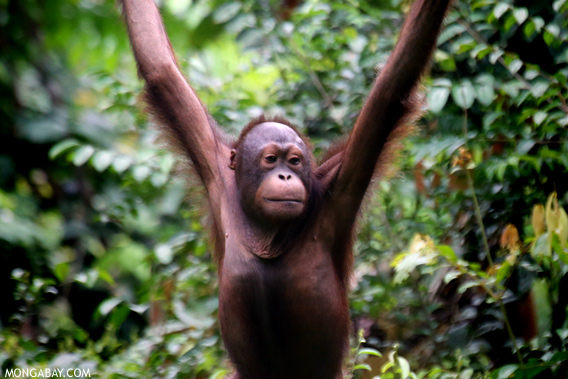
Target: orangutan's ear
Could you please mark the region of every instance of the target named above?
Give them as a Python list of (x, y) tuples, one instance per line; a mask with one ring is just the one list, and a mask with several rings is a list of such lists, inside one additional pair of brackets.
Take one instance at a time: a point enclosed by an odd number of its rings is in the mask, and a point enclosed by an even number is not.
[(228, 167), (232, 170), (235, 170), (236, 166), (236, 150), (234, 149), (232, 149), (230, 153), (230, 162)]

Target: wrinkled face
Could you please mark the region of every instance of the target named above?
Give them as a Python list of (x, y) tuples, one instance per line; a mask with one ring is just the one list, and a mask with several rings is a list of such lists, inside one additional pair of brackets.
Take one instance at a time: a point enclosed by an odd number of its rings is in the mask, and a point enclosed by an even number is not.
[(311, 169), (310, 154), (305, 144), (295, 131), (286, 125), (274, 122), (267, 122), (255, 126), (247, 135), (237, 151), (233, 151), (231, 155), (231, 168), (235, 169), (236, 181), (240, 194), (241, 205), (250, 217), (258, 221), (276, 223), (293, 220), (301, 215), (306, 207), (311, 180)]

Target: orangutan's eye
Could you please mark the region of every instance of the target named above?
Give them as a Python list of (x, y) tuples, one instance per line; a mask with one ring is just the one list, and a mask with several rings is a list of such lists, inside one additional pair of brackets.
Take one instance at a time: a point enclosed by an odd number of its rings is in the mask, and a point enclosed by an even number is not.
[(277, 157), (275, 155), (271, 154), (266, 156), (265, 157), (265, 161), (268, 163), (275, 163), (277, 161)]
[(300, 161), (299, 157), (294, 157), (290, 159), (289, 160), (288, 162), (292, 165), (297, 165), (301, 162)]

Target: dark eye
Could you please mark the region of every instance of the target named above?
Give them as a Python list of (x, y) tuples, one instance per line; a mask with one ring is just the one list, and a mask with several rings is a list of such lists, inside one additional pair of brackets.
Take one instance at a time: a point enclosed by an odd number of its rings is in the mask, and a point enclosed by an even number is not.
[(298, 157), (294, 157), (290, 159), (289, 160), (288, 162), (292, 165), (298, 165), (300, 163), (300, 159)]
[(277, 157), (276, 156), (271, 154), (272, 155), (269, 155), (265, 156), (265, 161), (269, 163), (275, 163), (277, 161)]

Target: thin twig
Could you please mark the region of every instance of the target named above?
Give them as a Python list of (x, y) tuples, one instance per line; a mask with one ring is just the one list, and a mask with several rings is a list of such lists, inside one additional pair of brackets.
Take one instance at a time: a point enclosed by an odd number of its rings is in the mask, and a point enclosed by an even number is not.
[(327, 108), (332, 108), (333, 104), (333, 100), (332, 99), (325, 89), (318, 76), (315, 72), (311, 67), (309, 61), (293, 40), (290, 40), (290, 45), (292, 49), (300, 59), (305, 66), (308, 72), (310, 79), (324, 100)]
[[(480, 34), (475, 31), (471, 25), (462, 19), (457, 19), (457, 23), (464, 27), (468, 33), (472, 36), (477, 43), (482, 44), (489, 45), (488, 41), (483, 38)], [(530, 90), (532, 87), (531, 83), (525, 79), (516, 72), (511, 71), (509, 67), (506, 64), (503, 58), (499, 56), (498, 62), (513, 76), (524, 85), (526, 89)]]
[[(459, 19), (455, 22), (464, 27), (467, 31), (477, 43), (484, 44), (490, 46), (488, 41), (483, 38), (478, 32), (473, 29), (473, 26), (463, 19)], [(523, 84), (524, 88), (530, 91), (533, 85), (516, 72), (512, 71), (505, 62), (501, 55), (497, 60), (513, 77)], [(560, 100), (561, 104), (559, 107), (564, 113), (568, 113), (568, 106), (565, 101), (561, 95), (559, 95)], [(551, 78), (539, 72), (539, 76), (540, 75), (553, 83), (557, 84), (557, 82), (552, 80)], [(553, 104), (552, 100), (549, 98), (545, 99), (549, 104)]]
[[(493, 266), (493, 262), (483, 221), (480, 208), (475, 191), (475, 188), (472, 176), (467, 168), (465, 171), (469, 188), (472, 194), (476, 219), (479, 226), (482, 237), (482, 241), (487, 255), (487, 259), (491, 267)], [(504, 303), (501, 296), (492, 296), (490, 292), (490, 295), (498, 302), (506, 329), (520, 364), (522, 366), (524, 365), (524, 361), (519, 349), (516, 339), (512, 329)], [(467, 150), (468, 132), (467, 126), (468, 116), (467, 109), (464, 109), (464, 120), (463, 125), (464, 143)]]

